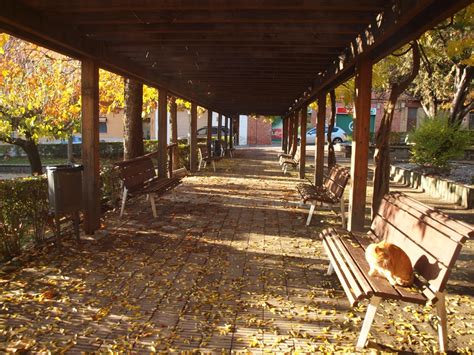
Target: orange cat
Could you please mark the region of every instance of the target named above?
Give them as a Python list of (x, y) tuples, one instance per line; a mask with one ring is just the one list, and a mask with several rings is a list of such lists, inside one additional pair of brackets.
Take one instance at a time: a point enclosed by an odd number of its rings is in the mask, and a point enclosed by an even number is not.
[(413, 283), (413, 269), (409, 258), (405, 252), (397, 246), (385, 241), (377, 243), (373, 243), (368, 246), (366, 250), (365, 255), (370, 267), (369, 274), (371, 276), (378, 274), (386, 277), (392, 286), (398, 285), (405, 286), (411, 286)]

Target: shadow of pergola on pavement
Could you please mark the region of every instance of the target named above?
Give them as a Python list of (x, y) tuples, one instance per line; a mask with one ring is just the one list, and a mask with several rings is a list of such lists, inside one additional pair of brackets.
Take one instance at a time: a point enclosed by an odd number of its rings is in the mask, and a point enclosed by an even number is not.
[[(17, 261), (18, 268), (3, 269), (1, 276), (0, 350), (20, 349), (34, 351), (122, 351), (145, 352), (163, 350), (240, 351), (355, 351), (354, 345), (359, 332), (366, 303), (351, 310), (336, 276), (326, 276), (328, 263), (317, 234), (323, 227), (340, 223), (339, 217), (329, 210), (319, 210), (310, 227), (305, 227), (306, 208), (299, 206), (294, 187), (298, 180), (295, 173), (285, 177), (279, 170), (273, 148), (238, 149), (235, 159), (227, 159), (219, 164), (217, 173), (208, 170), (187, 178), (176, 191), (176, 198), (165, 196), (158, 201), (158, 218), (154, 219), (148, 202), (142, 198), (130, 201), (123, 219), (118, 219), (118, 211), (111, 211), (106, 214), (103, 228), (93, 237), (82, 236), (80, 244), (66, 239)], [(371, 347), (388, 351), (431, 352), (437, 350), (437, 334), (432, 327), (431, 310), (402, 303), (386, 303), (380, 307), (371, 334)], [(473, 287), (472, 280), (472, 242), (467, 242), (448, 285), (449, 349), (461, 351), (472, 348)]]

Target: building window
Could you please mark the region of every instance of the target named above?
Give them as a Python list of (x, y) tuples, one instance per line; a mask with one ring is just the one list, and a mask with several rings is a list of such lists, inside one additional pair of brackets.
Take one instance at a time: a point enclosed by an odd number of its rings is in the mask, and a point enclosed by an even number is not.
[(107, 133), (107, 122), (99, 122), (99, 133)]
[(474, 130), (474, 112), (470, 112), (469, 115), (469, 128), (470, 130)]

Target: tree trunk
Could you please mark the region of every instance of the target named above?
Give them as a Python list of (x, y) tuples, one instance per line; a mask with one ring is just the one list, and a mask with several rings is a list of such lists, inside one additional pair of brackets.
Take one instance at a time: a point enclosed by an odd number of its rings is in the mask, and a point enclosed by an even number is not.
[(399, 96), (405, 91), (408, 86), (414, 79), (418, 73), (420, 65), (420, 53), (418, 45), (415, 41), (412, 45), (413, 60), (412, 69), (409, 75), (398, 82), (392, 84), (390, 94), (389, 100), (382, 118), (380, 126), (376, 136), (376, 144), (374, 158), (374, 162), (375, 168), (374, 172), (373, 185), (374, 186), (372, 204), (372, 219), (378, 210), (383, 197), (389, 190), (390, 158), (390, 140), (389, 140), (395, 105)]
[(32, 139), (25, 139), (17, 138), (10, 143), (21, 147), (26, 153), (30, 164), (31, 170), (32, 175), (43, 175), (41, 159), (39, 153), (37, 144)]
[(331, 111), (331, 115), (328, 127), (327, 137), (328, 147), (328, 167), (329, 171), (336, 163), (336, 160), (333, 141), (332, 140), (332, 130), (335, 124), (336, 114), (336, 98), (335, 91), (334, 89), (330, 91)]
[(126, 160), (143, 155), (144, 154), (143, 135), (143, 122), (142, 118), (143, 94), (143, 85), (135, 80), (125, 78), (124, 81), (125, 114), (124, 127), (124, 160)]
[(455, 84), (456, 90), (450, 111), (449, 122), (450, 126), (460, 126), (461, 123), (464, 117), (473, 107), (473, 103), (466, 105), (463, 105), (470, 91), (474, 74), (474, 67), (468, 66), (459, 66), (459, 64), (456, 68)]
[(67, 159), (69, 164), (73, 164), (74, 163), (73, 150), (73, 137), (71, 134), (68, 138), (67, 145)]
[[(170, 100), (170, 107), (171, 129), (171, 142), (174, 143), (178, 143), (177, 120), (177, 106), (176, 99), (177, 98), (173, 97)], [(179, 147), (177, 146), (173, 148), (172, 161), (173, 161), (172, 166), (173, 164), (174, 169), (176, 169), (180, 166), (179, 157)]]

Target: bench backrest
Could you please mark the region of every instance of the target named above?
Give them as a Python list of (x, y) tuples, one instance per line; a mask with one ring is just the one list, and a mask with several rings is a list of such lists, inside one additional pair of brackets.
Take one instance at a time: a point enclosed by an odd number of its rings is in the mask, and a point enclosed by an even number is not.
[(372, 223), (371, 230), (379, 240), (386, 240), (402, 248), (408, 255), (416, 273), (425, 281), (428, 288), (433, 292), (442, 292), (445, 288), (451, 270), (459, 254), (463, 244), (467, 239), (474, 236), (474, 229), (467, 224), (452, 219), (443, 213), (419, 202), (399, 192), (386, 194)]
[(341, 198), (344, 192), (346, 186), (350, 178), (350, 169), (342, 167), (338, 165), (334, 165), (331, 169), (328, 174), (324, 178), (323, 185), (327, 191), (331, 192), (338, 201)]
[(132, 192), (138, 190), (142, 188), (145, 182), (155, 177), (156, 174), (151, 157), (148, 155), (135, 158), (121, 162), (115, 164), (119, 171), (119, 175), (124, 184), (128, 191)]

